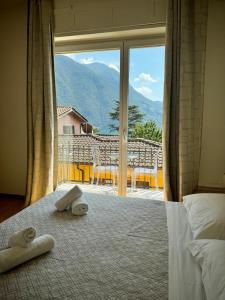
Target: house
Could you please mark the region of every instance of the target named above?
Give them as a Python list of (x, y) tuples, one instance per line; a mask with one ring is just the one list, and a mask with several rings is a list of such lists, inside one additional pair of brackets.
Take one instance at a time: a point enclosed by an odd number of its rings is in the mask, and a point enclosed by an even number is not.
[(72, 107), (68, 106), (57, 106), (57, 110), (58, 128), (58, 133), (59, 135), (66, 134), (77, 134), (75, 135), (84, 134), (88, 134), (92, 133), (92, 125), (88, 123), (88, 120)]

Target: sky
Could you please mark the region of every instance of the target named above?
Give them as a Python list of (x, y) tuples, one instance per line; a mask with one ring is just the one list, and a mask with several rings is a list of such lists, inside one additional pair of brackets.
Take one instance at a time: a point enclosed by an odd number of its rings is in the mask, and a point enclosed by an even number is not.
[[(164, 46), (160, 46), (158, 47), (140, 48), (136, 48), (130, 49), (129, 64), (129, 81), (132, 86), (139, 92), (145, 96), (145, 97), (154, 101), (163, 101), (163, 92), (164, 70)], [(120, 62), (120, 55), (119, 50), (109, 50), (105, 51), (101, 51), (76, 53), (66, 55), (70, 57), (76, 61), (76, 62), (85, 64), (97, 62), (105, 64), (119, 72)]]

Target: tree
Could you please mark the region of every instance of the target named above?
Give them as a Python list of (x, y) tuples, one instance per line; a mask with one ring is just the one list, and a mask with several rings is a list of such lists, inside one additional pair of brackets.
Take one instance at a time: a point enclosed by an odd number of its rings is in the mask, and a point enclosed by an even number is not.
[[(135, 126), (135, 124), (140, 123), (142, 122), (144, 115), (139, 110), (138, 106), (134, 105), (129, 105), (128, 108), (128, 135), (131, 135), (133, 130)], [(114, 108), (113, 107), (113, 112), (110, 112), (109, 115), (112, 121), (113, 120), (115, 122), (109, 125), (110, 131), (118, 131), (119, 129), (119, 101), (116, 101), (116, 104)]]
[(111, 132), (116, 131), (120, 130), (119, 129), (119, 101), (116, 101), (116, 105), (113, 109), (113, 111), (109, 113), (110, 119), (114, 121), (114, 123), (110, 124), (109, 127)]
[(158, 127), (154, 121), (150, 121), (143, 124), (139, 123), (136, 123), (131, 134), (131, 137), (136, 138), (142, 138), (155, 141), (157, 142), (161, 142), (162, 140), (162, 129)]
[(101, 133), (100, 132), (99, 128), (95, 127), (93, 129), (93, 134), (97, 135)]

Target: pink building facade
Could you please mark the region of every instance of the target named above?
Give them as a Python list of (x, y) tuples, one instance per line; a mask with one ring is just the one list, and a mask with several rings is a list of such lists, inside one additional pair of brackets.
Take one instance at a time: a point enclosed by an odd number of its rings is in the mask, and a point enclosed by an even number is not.
[(72, 107), (58, 106), (57, 109), (58, 129), (58, 134), (60, 135), (71, 134), (76, 135), (92, 133), (92, 127), (88, 122), (86, 118), (84, 117)]

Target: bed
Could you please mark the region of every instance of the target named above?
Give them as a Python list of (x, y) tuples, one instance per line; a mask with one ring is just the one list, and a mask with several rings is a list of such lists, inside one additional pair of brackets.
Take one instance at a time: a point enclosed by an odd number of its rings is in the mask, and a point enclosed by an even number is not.
[(57, 191), (47, 196), (4, 222), (0, 224), (1, 235), (0, 248), (6, 247), (9, 236), (14, 232), (28, 226), (35, 226), (38, 235), (46, 233), (52, 234), (56, 241), (56, 246), (51, 252), (26, 263), (0, 276), (0, 299), (118, 299), (189, 299), (198, 300), (205, 299), (200, 270), (185, 247), (186, 243), (192, 239), (191, 232), (187, 222), (183, 205), (154, 200), (119, 197), (89, 193), (84, 193), (84, 198), (89, 206), (89, 213), (82, 217), (74, 217), (70, 211), (56, 212), (54, 204), (66, 191)]

